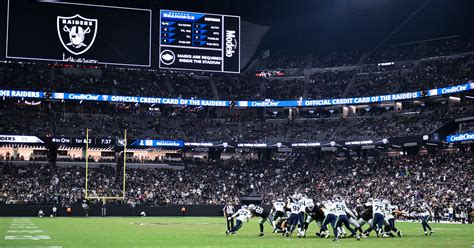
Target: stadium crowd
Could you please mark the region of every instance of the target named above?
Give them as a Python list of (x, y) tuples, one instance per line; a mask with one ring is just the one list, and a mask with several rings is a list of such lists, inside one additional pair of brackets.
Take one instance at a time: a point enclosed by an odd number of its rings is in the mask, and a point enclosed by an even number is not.
[(49, 136), (62, 137), (81, 137), (85, 135), (85, 131), (87, 127), (93, 137), (109, 137), (122, 136), (125, 128), (130, 138), (151, 138), (167, 140), (242, 142), (260, 142), (264, 141), (275, 142), (316, 141), (380, 139), (394, 137), (428, 134), (443, 126), (446, 122), (454, 118), (472, 116), (474, 112), (472, 101), (466, 98), (459, 104), (448, 104), (447, 102), (419, 104), (404, 103), (402, 110), (395, 110), (393, 106), (385, 107), (367, 107), (361, 108), (342, 119), (341, 113), (323, 109), (313, 110), (311, 113), (304, 109), (295, 114), (293, 119), (288, 118), (288, 113), (279, 112), (274, 116), (271, 110), (267, 116), (258, 110), (244, 110), (209, 108), (169, 108), (161, 107), (155, 110), (145, 107), (130, 105), (119, 106), (91, 103), (55, 103), (33, 106), (5, 101), (0, 106), (0, 110), (4, 115), (19, 121), (12, 122), (7, 118), (0, 119), (0, 133), (5, 134)]
[[(366, 62), (347, 66), (345, 62), (346, 57), (329, 55), (331, 61), (339, 59), (339, 63), (330, 63), (332, 67), (315, 67), (321, 63), (310, 63), (310, 67), (297, 63), (291, 64), (303, 69), (312, 69), (310, 77), (304, 77), (302, 70), (299, 78), (287, 79), (283, 78), (271, 80), (257, 77), (253, 74), (227, 75), (165, 71), (146, 69), (129, 69), (109, 67), (82, 68), (57, 64), (25, 63), (10, 62), (0, 65), (0, 89), (36, 90), (62, 92), (107, 94), (118, 95), (165, 97), (174, 98), (188, 98), (234, 100), (297, 99), (313, 99), (380, 95), (462, 84), (472, 79), (474, 75), (474, 59), (472, 41), (449, 41), (447, 45), (456, 44), (450, 47), (432, 45), (413, 48), (420, 52), (408, 52), (402, 56), (398, 49), (384, 49), (369, 56)], [(377, 61), (386, 62), (385, 58), (397, 59), (395, 64), (387, 66), (379, 66), (370, 62), (377, 56), (381, 56)], [(300, 61), (325, 60), (324, 56), (320, 57), (316, 55), (300, 58)]]
[(425, 58), (429, 58), (447, 56), (455, 54), (459, 54), (468, 52), (472, 52), (474, 44), (474, 39), (467, 37), (452, 37), (447, 39), (431, 40), (401, 44), (388, 44), (383, 46), (369, 54), (362, 54), (361, 50), (347, 49), (339, 49), (336, 51), (316, 51), (305, 55), (299, 55), (289, 56), (280, 51), (276, 52), (265, 58), (261, 64), (261, 69), (272, 69), (293, 68), (309, 66), (315, 68), (341, 67), (346, 66), (351, 66), (363, 63), (366, 64), (375, 64), (384, 62), (417, 60)]
[[(184, 170), (158, 169), (127, 169), (127, 194), (126, 203), (133, 204), (165, 205), (170, 204), (199, 204), (212, 205), (238, 201), (238, 197), (249, 195), (262, 195), (264, 203), (268, 204), (277, 198), (289, 196), (299, 189), (317, 200), (330, 199), (335, 193), (344, 196), (348, 204), (353, 206), (374, 196), (388, 198), (396, 205), (408, 212), (422, 199), (445, 213), (451, 205), (460, 212), (467, 207), (466, 200), (472, 196), (472, 188), (470, 184), (474, 172), (472, 153), (462, 153), (370, 158), (366, 160), (349, 159), (341, 160), (330, 158), (310, 161), (303, 156), (295, 156), (265, 161), (236, 159), (216, 161), (189, 160)], [(81, 200), (84, 196), (85, 168), (72, 167), (64, 168), (47, 165), (14, 166), (8, 163), (2, 163), (0, 168), (2, 175), (2, 183), (0, 187), (0, 202), (11, 204), (36, 204), (55, 203), (59, 205), (67, 205)], [(89, 195), (120, 195), (122, 187), (120, 174), (117, 174), (112, 166), (103, 164), (100, 168), (89, 171)]]

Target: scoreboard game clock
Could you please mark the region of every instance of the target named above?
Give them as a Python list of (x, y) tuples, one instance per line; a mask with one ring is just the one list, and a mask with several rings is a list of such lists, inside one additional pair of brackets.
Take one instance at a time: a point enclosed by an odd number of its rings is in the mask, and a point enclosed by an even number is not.
[(159, 67), (169, 69), (195, 70), (219, 72), (240, 73), (240, 17), (234, 16), (165, 10), (160, 10), (160, 38), (159, 61)]

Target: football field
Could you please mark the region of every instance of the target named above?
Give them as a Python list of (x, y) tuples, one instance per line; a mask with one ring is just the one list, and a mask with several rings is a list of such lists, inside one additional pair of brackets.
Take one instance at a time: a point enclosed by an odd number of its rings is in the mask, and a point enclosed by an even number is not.
[(271, 233), (271, 226), (266, 222), (265, 227), (265, 236), (259, 238), (258, 219), (253, 219), (244, 225), (236, 235), (226, 237), (225, 232), (226, 226), (224, 217), (147, 217), (143, 218), (135, 217), (110, 217), (102, 218), (98, 217), (82, 218), (33, 218), (0, 218), (0, 247), (134, 247), (344, 247), (471, 247), (474, 243), (474, 225), (448, 224), (438, 224), (430, 223), (436, 233), (432, 236), (424, 236), (420, 223), (397, 223), (398, 228), (403, 232), (404, 238), (377, 238), (372, 236), (358, 241), (352, 238), (344, 239), (334, 242), (330, 239), (315, 238), (314, 234), (317, 230), (315, 223), (311, 223), (308, 233), (308, 237), (300, 239), (295, 235), (289, 239), (278, 234)]

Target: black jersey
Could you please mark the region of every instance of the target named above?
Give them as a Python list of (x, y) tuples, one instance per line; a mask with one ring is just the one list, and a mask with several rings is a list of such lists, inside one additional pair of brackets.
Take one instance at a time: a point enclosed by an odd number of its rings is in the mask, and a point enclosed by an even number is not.
[(256, 206), (252, 211), (253, 215), (263, 218), (267, 218), (269, 216), (269, 212), (264, 209), (264, 208), (260, 206)]
[(315, 206), (311, 211), (307, 206), (305, 210), (308, 215), (312, 217), (311, 218), (315, 220), (324, 219), (325, 217), (324, 213), (322, 209), (322, 208)]
[(373, 218), (372, 209), (372, 205), (366, 206), (368, 205), (361, 205), (356, 208), (359, 216), (357, 217), (364, 219), (362, 220), (368, 221)]

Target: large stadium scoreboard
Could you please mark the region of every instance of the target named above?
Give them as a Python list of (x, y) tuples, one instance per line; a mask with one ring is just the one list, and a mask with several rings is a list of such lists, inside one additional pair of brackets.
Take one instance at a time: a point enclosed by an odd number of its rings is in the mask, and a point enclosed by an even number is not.
[[(60, 1), (6, 0), (6, 19), (5, 32), (0, 32), (5, 35), (5, 59), (11, 59), (59, 62), (149, 67), (158, 64), (159, 68), (236, 73), (240, 73), (240, 17), (236, 16), (167, 10), (160, 10), (159, 20), (153, 19), (152, 10), (119, 6)], [(151, 47), (158, 40), (159, 47)]]
[(136, 66), (151, 67), (152, 17), (152, 11), (148, 9), (143, 9), (114, 6), (54, 1), (8, 0), (6, 27), (6, 59), (50, 61), (57, 61), (69, 63), (106, 64), (125, 66)]
[(240, 17), (236, 16), (222, 15), (166, 10), (160, 10), (160, 37), (159, 64), (160, 68), (225, 72), (236, 73), (240, 73)]

